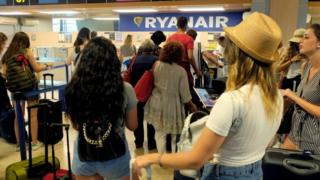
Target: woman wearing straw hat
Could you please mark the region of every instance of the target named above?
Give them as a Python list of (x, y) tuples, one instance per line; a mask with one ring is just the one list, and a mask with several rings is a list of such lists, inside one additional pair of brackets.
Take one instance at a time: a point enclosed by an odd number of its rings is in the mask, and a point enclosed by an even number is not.
[(225, 57), (229, 62), (229, 68), (227, 86), (226, 92), (222, 94), (211, 111), (209, 119), (198, 141), (190, 152), (186, 152), (173, 154), (163, 154), (155, 153), (137, 157), (134, 164), (134, 171), (140, 175), (141, 168), (154, 164), (175, 169), (198, 169), (216, 153), (220, 155), (217, 159), (218, 163), (210, 166), (205, 166), (204, 174), (201, 179), (229, 179), (236, 176), (240, 179), (262, 179), (261, 160), (265, 153), (265, 150), (269, 142), (275, 134), (279, 126), (282, 116), (283, 100), (279, 90), (278, 91), (276, 79), (274, 76), (273, 64), (277, 59), (278, 56), (277, 51), (282, 35), (280, 28), (271, 18), (263, 14), (256, 12), (249, 16), (238, 25), (234, 27), (225, 28), (227, 44), (225, 51)]
[(280, 59), (280, 63), (277, 69), (278, 72), (283, 72), (285, 76), (282, 81), (281, 84), (281, 88), (284, 89), (288, 88), (294, 91), (295, 91), (301, 80), (301, 70), (302, 64), (306, 61), (307, 57), (304, 55), (299, 53), (299, 43), (301, 40), (306, 30), (302, 28), (301, 28), (294, 30), (294, 34), (293, 36), (289, 41), (289, 46), (286, 50), (281, 56)]
[(313, 24), (305, 33), (300, 43), (300, 53), (306, 55), (309, 60), (303, 69), (302, 74), (302, 79), (296, 93), (295, 93), (288, 89), (282, 91), (283, 95), (287, 97), (295, 103), (296, 103), (292, 118), (292, 128), (287, 139), (286, 140), (283, 145), (283, 148), (290, 149), (295, 149), (308, 150), (315, 154), (320, 154), (320, 84), (320, 24)]

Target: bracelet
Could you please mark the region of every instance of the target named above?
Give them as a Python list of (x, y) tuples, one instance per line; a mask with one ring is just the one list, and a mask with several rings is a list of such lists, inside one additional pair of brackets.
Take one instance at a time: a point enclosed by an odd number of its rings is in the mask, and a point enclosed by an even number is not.
[(161, 168), (164, 168), (163, 164), (161, 163), (161, 159), (164, 153), (160, 153), (160, 155), (158, 157), (158, 163)]

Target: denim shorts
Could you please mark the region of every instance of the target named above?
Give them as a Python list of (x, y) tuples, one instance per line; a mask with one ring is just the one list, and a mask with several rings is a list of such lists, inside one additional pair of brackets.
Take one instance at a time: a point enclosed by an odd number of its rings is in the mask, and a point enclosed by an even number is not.
[(201, 180), (248, 180), (258, 180), (262, 179), (263, 174), (261, 164), (262, 166), (261, 160), (251, 164), (237, 167), (233, 167), (225, 166), (217, 164), (211, 164), (209, 163), (205, 164), (203, 172), (201, 178)]
[(124, 155), (118, 158), (107, 161), (95, 162), (84, 162), (80, 161), (77, 148), (78, 146), (78, 140), (76, 140), (74, 146), (74, 150), (72, 164), (72, 170), (75, 175), (80, 176), (92, 176), (98, 174), (104, 177), (104, 179), (120, 179), (126, 176), (130, 176), (130, 169), (129, 165), (131, 157), (130, 154), (127, 143), (126, 144), (126, 151)]

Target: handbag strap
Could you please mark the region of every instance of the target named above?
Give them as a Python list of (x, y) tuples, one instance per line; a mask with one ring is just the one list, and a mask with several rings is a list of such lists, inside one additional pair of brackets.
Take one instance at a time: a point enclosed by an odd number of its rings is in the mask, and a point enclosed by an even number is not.
[(134, 55), (131, 59), (130, 66), (129, 64), (128, 72), (131, 73), (132, 71), (132, 69), (137, 57), (137, 55)]
[(152, 71), (153, 73), (155, 68), (159, 62), (159, 60), (156, 60), (153, 64), (151, 70), (150, 68), (151, 73)]

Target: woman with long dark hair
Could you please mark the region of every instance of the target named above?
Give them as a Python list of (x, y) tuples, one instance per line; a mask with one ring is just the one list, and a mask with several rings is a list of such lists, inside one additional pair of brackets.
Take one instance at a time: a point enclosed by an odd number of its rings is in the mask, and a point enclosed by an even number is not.
[(303, 68), (301, 81), (299, 85), (296, 93), (288, 89), (282, 90), (283, 95), (288, 98), (295, 103), (294, 111), (292, 117), (292, 128), (287, 139), (285, 141), (282, 148), (289, 149), (295, 149), (306, 150), (310, 151), (315, 154), (320, 154), (320, 94), (319, 96), (320, 88), (320, 24), (313, 24), (308, 28), (299, 44), (300, 49), (300, 53), (305, 55), (309, 58), (307, 62)]
[(79, 30), (79, 31), (73, 45), (74, 45), (74, 52), (72, 56), (67, 59), (66, 63), (69, 65), (73, 64), (73, 66), (75, 70), (78, 64), (80, 59), (81, 59), (81, 53), (85, 46), (86, 46), (90, 39), (90, 30), (88, 28), (84, 27)]
[[(29, 91), (37, 89), (37, 84), (38, 82), (33, 72), (39, 72), (48, 69), (49, 65), (47, 64), (38, 64), (30, 47), (30, 40), (28, 36), (25, 32), (17, 32), (14, 36), (8, 48), (3, 56), (1, 61), (4, 66), (4, 74), (7, 80), (7, 87), (12, 94), (18, 92), (18, 91), (23, 93)], [(31, 109), (31, 127), (32, 145), (32, 149), (35, 150), (39, 148), (41, 144), (38, 141), (38, 128), (37, 113), (37, 109)], [(36, 96), (24, 98), (27, 102), (28, 106), (30, 106), (38, 102), (39, 98), (37, 94)], [(22, 69), (25, 71), (30, 71), (30, 78), (26, 79), (23, 79), (24, 74), (20, 71), (21, 74), (15, 74), (17, 73), (16, 69)], [(15, 129), (16, 139), (19, 145), (19, 136), (18, 122), (16, 117), (15, 119)], [(21, 101), (21, 105), (24, 114), (24, 109), (25, 101)], [(30, 80), (27, 88), (26, 84)], [(20, 148), (18, 144), (17, 150)], [(24, 88), (17, 88), (23, 86)], [(15, 103), (12, 104), (16, 107)]]
[(131, 85), (123, 81), (120, 72), (120, 62), (118, 59), (115, 46), (108, 40), (102, 37), (98, 37), (91, 40), (84, 49), (79, 64), (71, 81), (67, 86), (65, 91), (66, 107), (66, 113), (70, 118), (73, 125), (79, 133), (75, 144), (72, 168), (78, 179), (101, 179), (102, 177), (106, 179), (129, 179), (129, 164), (130, 156), (124, 132), (124, 126), (133, 131), (137, 126), (137, 120), (136, 99), (134, 91)]

